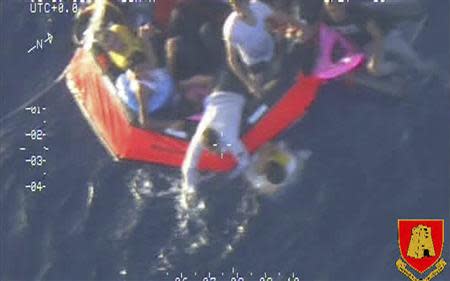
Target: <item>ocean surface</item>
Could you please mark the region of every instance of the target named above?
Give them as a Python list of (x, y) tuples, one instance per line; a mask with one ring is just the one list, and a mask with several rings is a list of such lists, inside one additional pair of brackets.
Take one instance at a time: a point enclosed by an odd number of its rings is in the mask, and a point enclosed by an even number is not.
[[(29, 14), (28, 1), (2, 0), (1, 5), (0, 180), (1, 232), (0, 280), (202, 280), (209, 273), (218, 280), (289, 280), (356, 280), (408, 280), (396, 269), (395, 262), (400, 256), (397, 241), (397, 218), (445, 219), (446, 226), (443, 258), (450, 262), (450, 95), (442, 80), (410, 85), (405, 99), (394, 99), (363, 88), (331, 83), (324, 88), (304, 119), (281, 137), (291, 149), (310, 153), (298, 180), (274, 195), (260, 195), (243, 179), (216, 181), (198, 187), (195, 201), (187, 203), (181, 190), (179, 170), (146, 164), (113, 162), (85, 121), (64, 83), (58, 83), (42, 94), (63, 71), (75, 50), (70, 40), (72, 21), (71, 16), (52, 14), (47, 15)], [(427, 1), (430, 18), (416, 45), (422, 55), (437, 62), (444, 69), (449, 69), (449, 0)], [(47, 37), (47, 31), (54, 35), (53, 44), (44, 44), (44, 48), (27, 53), (36, 40)], [(43, 141), (31, 141), (25, 134), (36, 127), (46, 131)], [(32, 167), (25, 161), (32, 155), (42, 155), (47, 160), (42, 167)], [(32, 99), (31, 105), (46, 109), (34, 115), (19, 106)], [(43, 181), (47, 187), (35, 193), (25, 186), (32, 181)], [(434, 280), (450, 280), (449, 266)]]

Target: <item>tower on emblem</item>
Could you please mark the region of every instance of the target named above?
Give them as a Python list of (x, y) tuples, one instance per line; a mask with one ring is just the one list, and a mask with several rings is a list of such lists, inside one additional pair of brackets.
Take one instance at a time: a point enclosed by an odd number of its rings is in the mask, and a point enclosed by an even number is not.
[(407, 256), (417, 259), (421, 259), (425, 257), (435, 257), (435, 252), (432, 238), (431, 227), (425, 226), (421, 224), (412, 229), (410, 241), (407, 253)]

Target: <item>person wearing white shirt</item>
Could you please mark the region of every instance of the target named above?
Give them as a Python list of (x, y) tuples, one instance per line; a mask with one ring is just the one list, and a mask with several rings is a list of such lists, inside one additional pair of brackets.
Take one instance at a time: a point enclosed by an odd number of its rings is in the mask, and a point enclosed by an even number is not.
[(276, 48), (275, 39), (272, 33), (276, 26), (288, 25), (293, 26), (299, 29), (304, 29), (304, 25), (284, 14), (275, 11), (267, 5), (257, 0), (230, 0), (233, 11), (226, 20), (223, 27), (223, 36), (225, 41), (226, 47), (227, 60), (230, 68), (241, 82), (246, 86), (250, 93), (257, 97), (261, 97), (262, 93), (261, 88), (270, 65), (275, 56)]
[(261, 96), (260, 85), (264, 70), (260, 71), (261, 65), (266, 66), (273, 60), (275, 49), (275, 42), (267, 26), (271, 20), (278, 24), (289, 24), (298, 26), (297, 21), (289, 21), (286, 16), (276, 13), (268, 6), (259, 1), (237, 0), (230, 0), (234, 10), (228, 17), (224, 24), (223, 31), (227, 48), (227, 56), (230, 70), (225, 69), (219, 83), (210, 96), (206, 98), (203, 116), (190, 143), (182, 165), (183, 187), (193, 191), (199, 180), (198, 165), (202, 151), (206, 148), (217, 150), (222, 153), (227, 152), (231, 153), (237, 161), (237, 166), (231, 175), (236, 176), (246, 168), (249, 163), (249, 154), (245, 146), (240, 139), (240, 127), (242, 115), (247, 96), (246, 90), (257, 97)]

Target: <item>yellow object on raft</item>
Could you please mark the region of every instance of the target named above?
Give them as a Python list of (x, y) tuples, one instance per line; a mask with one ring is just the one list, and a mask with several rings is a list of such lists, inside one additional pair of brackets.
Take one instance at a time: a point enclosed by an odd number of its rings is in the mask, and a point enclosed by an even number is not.
[(122, 70), (126, 70), (130, 68), (134, 62), (133, 63), (133, 58), (138, 54), (144, 54), (144, 47), (142, 41), (135, 34), (130, 31), (128, 27), (124, 25), (115, 24), (109, 27), (109, 31), (116, 35), (118, 40), (122, 43), (124, 47), (120, 50), (109, 50), (108, 53), (110, 59), (115, 66)]

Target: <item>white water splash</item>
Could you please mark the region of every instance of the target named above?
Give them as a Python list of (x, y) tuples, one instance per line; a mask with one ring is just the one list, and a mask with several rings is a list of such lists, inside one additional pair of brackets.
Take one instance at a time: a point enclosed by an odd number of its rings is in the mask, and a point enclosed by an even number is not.
[(221, 259), (223, 259), (233, 252), (235, 247), (245, 236), (250, 222), (252, 218), (256, 217), (259, 212), (259, 205), (258, 194), (252, 189), (247, 189), (241, 199), (238, 205), (234, 218), (231, 222), (230, 228), (231, 238), (228, 239), (221, 254)]
[[(259, 194), (252, 189), (247, 188), (243, 190), (244, 194), (242, 195), (233, 212), (226, 214), (221, 220), (207, 221), (208, 207), (207, 203), (196, 190), (190, 190), (182, 186), (180, 180), (173, 180), (171, 189), (175, 195), (175, 205), (177, 224), (170, 240), (160, 251), (158, 257), (159, 262), (155, 270), (161, 272), (165, 272), (173, 269), (173, 261), (181, 255), (193, 255), (205, 248), (212, 247), (211, 241), (220, 242), (220, 245), (214, 244), (217, 248), (218, 253), (217, 258), (222, 259), (226, 258), (233, 251), (236, 246), (247, 234), (250, 221), (258, 214), (259, 208)], [(226, 229), (220, 233), (211, 233), (208, 228), (209, 223), (226, 225)]]
[(196, 190), (189, 189), (182, 186), (180, 179), (172, 179), (171, 184), (170, 193), (174, 195), (174, 206), (176, 213), (176, 228), (173, 232), (168, 244), (160, 250), (158, 257), (159, 263), (157, 269), (159, 271), (165, 271), (172, 268), (172, 258), (176, 257), (178, 253), (182, 253), (190, 255), (197, 253), (201, 249), (209, 245), (209, 233), (207, 225), (206, 216), (208, 210), (206, 202), (200, 197)]
[[(286, 144), (282, 142), (268, 145), (252, 157), (252, 163), (246, 172), (245, 175), (246, 180), (250, 183), (251, 187), (259, 193), (265, 196), (275, 196), (284, 191), (295, 182), (297, 187), (301, 179), (302, 175), (308, 161), (311, 157), (313, 153), (309, 150), (302, 150), (294, 151), (288, 148)], [(284, 155), (288, 162), (285, 167), (287, 175), (285, 180), (279, 184), (273, 184), (267, 179), (267, 175), (262, 172), (262, 167), (276, 154)]]

